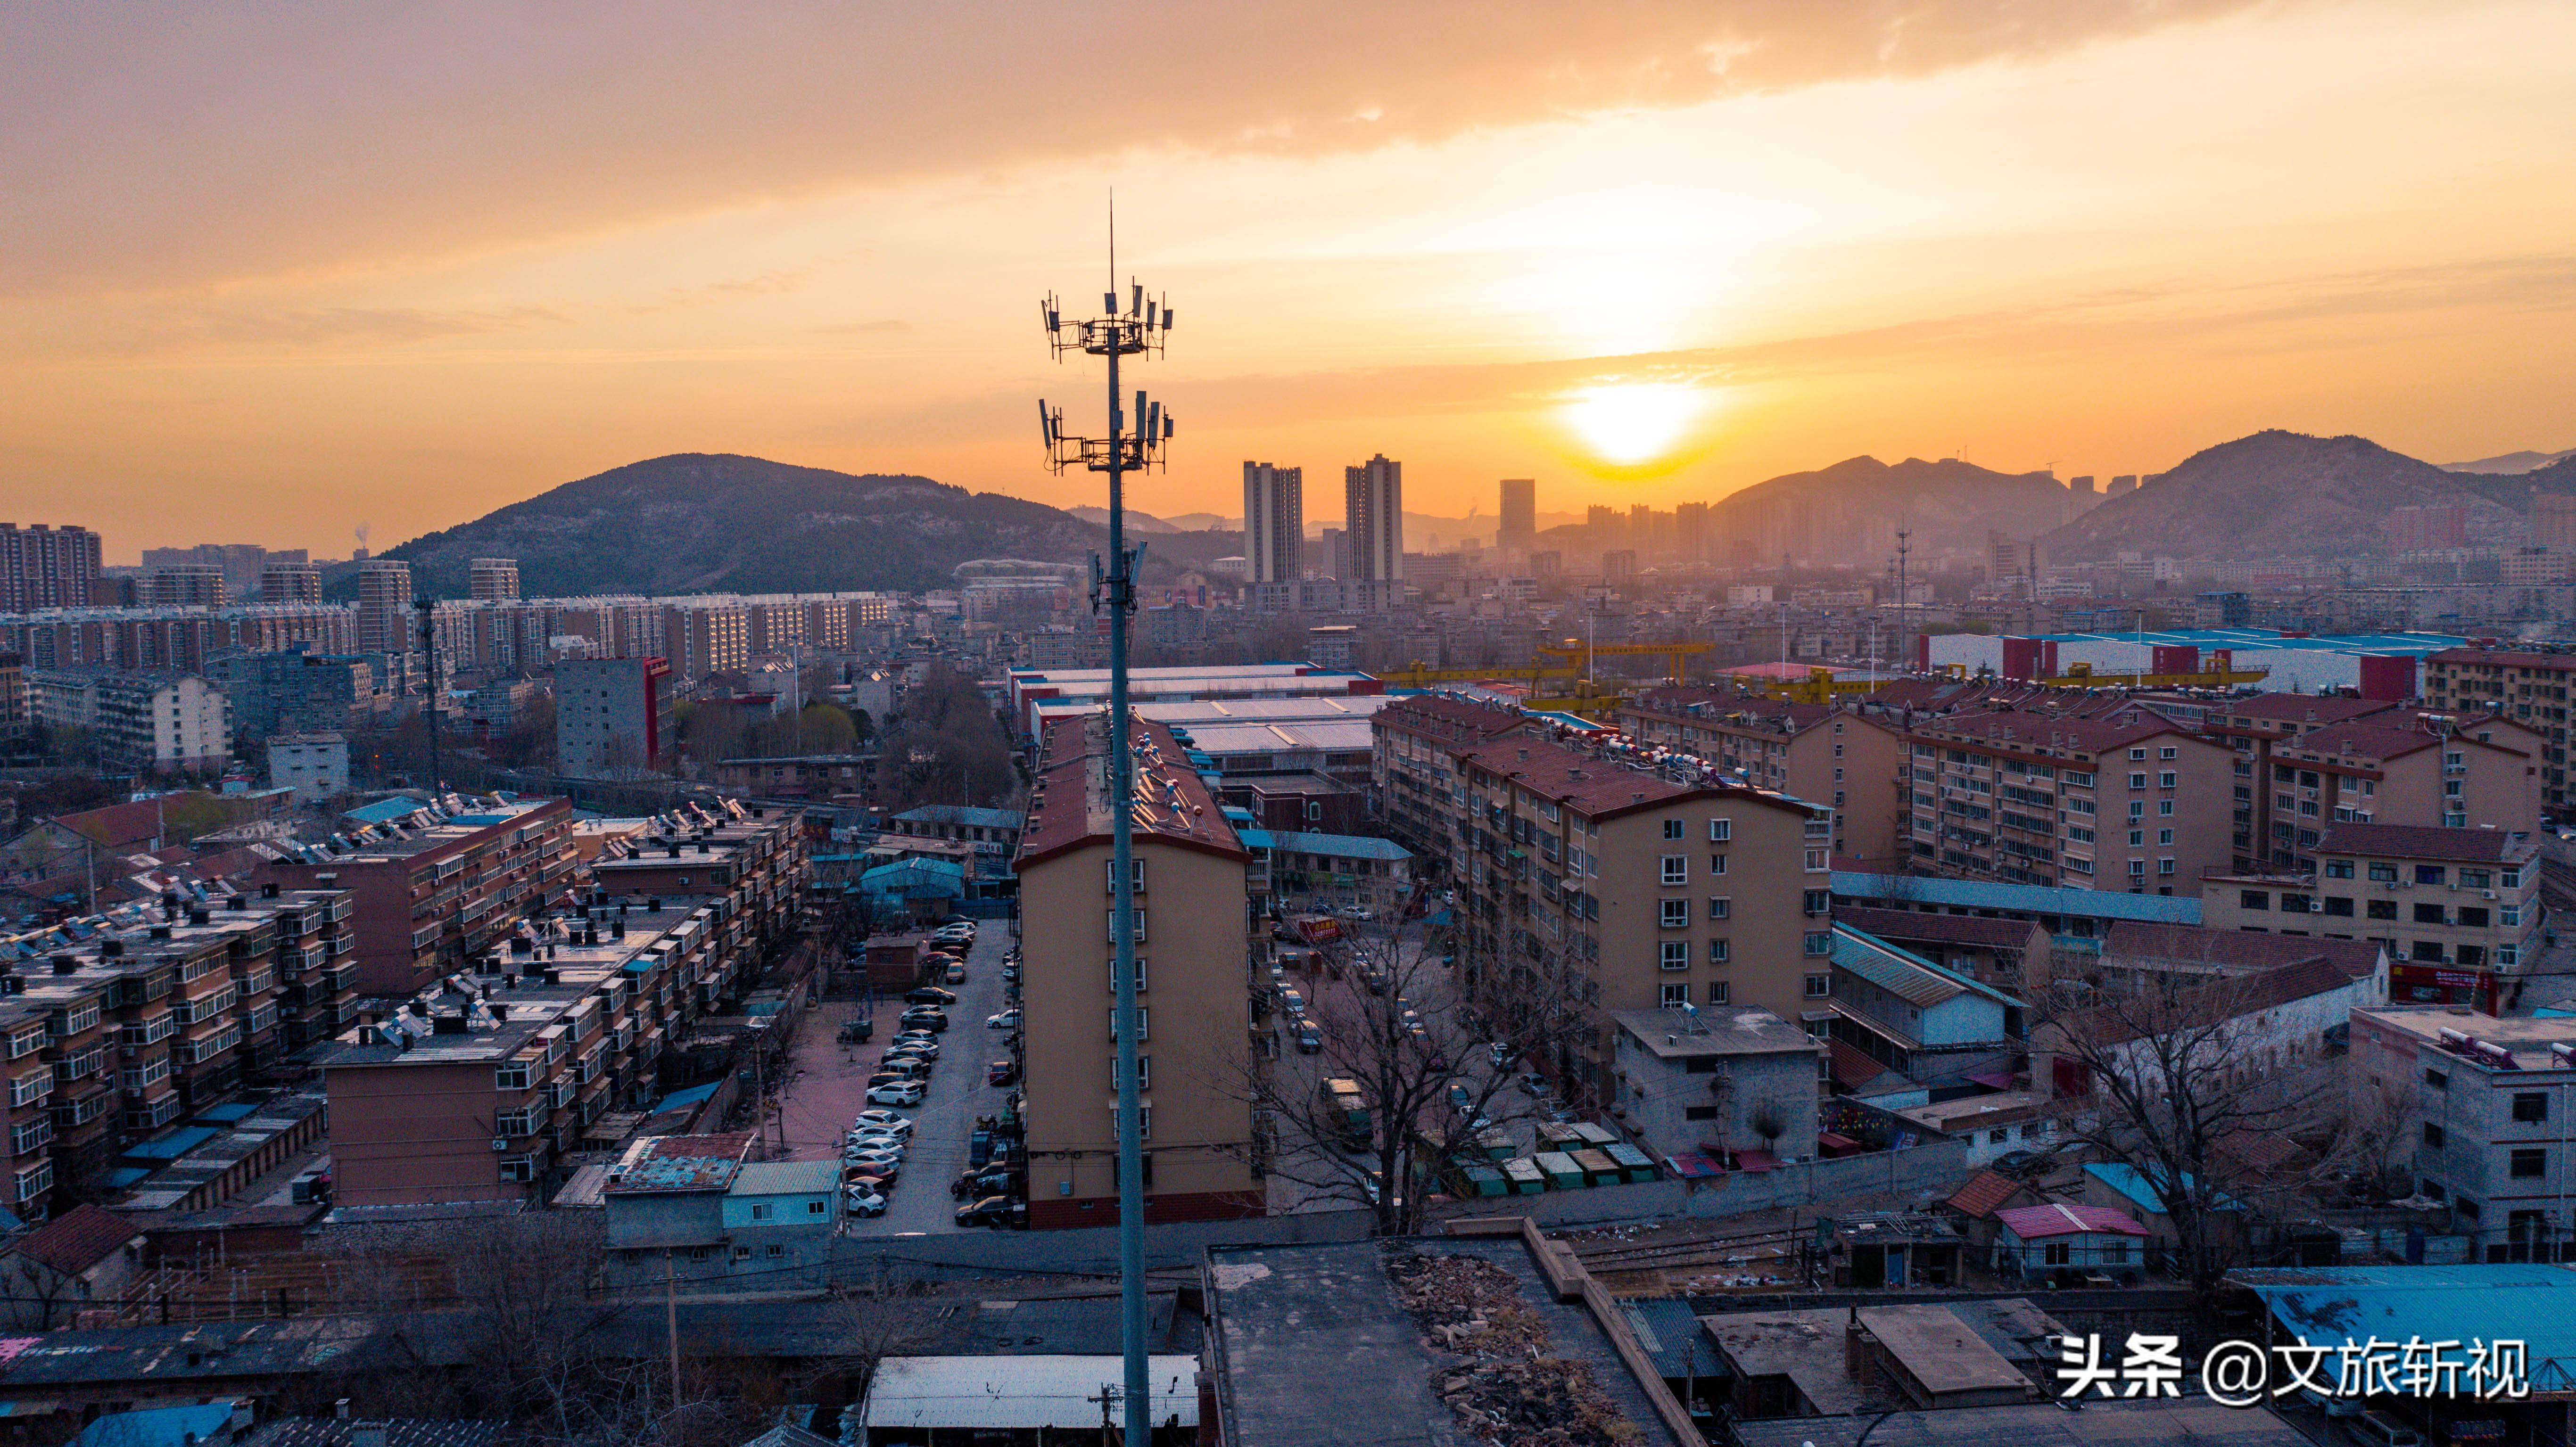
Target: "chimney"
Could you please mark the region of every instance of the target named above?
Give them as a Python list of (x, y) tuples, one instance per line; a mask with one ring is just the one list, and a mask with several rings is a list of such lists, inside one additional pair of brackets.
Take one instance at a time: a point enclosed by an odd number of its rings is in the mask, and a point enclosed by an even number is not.
[(80, 962), (76, 956), (67, 954), (53, 956), (52, 970), (55, 975), (68, 975), (78, 972)]

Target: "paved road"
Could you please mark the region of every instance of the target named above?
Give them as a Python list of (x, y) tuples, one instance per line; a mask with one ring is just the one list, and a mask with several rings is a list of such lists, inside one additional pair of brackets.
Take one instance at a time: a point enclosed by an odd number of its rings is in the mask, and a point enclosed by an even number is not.
[[(948, 1195), (948, 1185), (967, 1163), (969, 1134), (976, 1116), (998, 1113), (1007, 1090), (985, 1085), (986, 1064), (1003, 1055), (1000, 1032), (986, 1030), (984, 1018), (1005, 1008), (1001, 964), (1011, 941), (1009, 920), (980, 921), (978, 939), (968, 958), (969, 979), (955, 988), (961, 1000), (949, 1010), (952, 1028), (940, 1037), (942, 1053), (921, 1106), (905, 1112), (915, 1121), (915, 1133), (885, 1217), (848, 1223), (851, 1233), (862, 1235), (954, 1231), (955, 1200)], [(838, 1025), (858, 1012), (855, 1002), (829, 1002), (800, 1041), (784, 1108), (789, 1143), (797, 1159), (838, 1158), (842, 1134), (865, 1104), (863, 1089), (904, 1007), (898, 997), (880, 996), (873, 1039), (862, 1046), (838, 1044)]]

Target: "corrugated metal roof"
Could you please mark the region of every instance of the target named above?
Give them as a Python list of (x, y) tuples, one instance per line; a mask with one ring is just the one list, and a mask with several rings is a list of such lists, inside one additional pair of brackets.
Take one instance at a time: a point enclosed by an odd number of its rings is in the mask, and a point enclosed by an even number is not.
[(2053, 1203), (2044, 1205), (2006, 1209), (1997, 1213), (1997, 1219), (2005, 1228), (2024, 1241), (2084, 1233), (2109, 1233), (2143, 1237), (2149, 1234), (2143, 1226), (2122, 1212), (2106, 1208)]
[[(2566, 1393), (2576, 1386), (2576, 1306), (2576, 1273), (2557, 1273), (2563, 1279), (2505, 1284), (2256, 1287), (2276, 1321), (2309, 1345), (2451, 1341), (2463, 1344), (2453, 1359), (2463, 1359), (2468, 1342), (2519, 1339), (2527, 1346), (2529, 1383), (2535, 1392)], [(2426, 1268), (2400, 1267), (2393, 1271), (2420, 1271)]]
[[(2162, 1214), (2166, 1209), (2147, 1174), (2127, 1162), (2095, 1162), (2084, 1165), (2085, 1173), (2099, 1180), (2144, 1212)], [(2212, 1205), (2219, 1210), (2241, 1210), (2241, 1206), (2223, 1192), (2216, 1192), (2212, 1198)], [(2187, 1172), (2183, 1177), (2187, 1189), (2191, 1188), (2196, 1178)]]
[(2576, 1269), (2544, 1263), (2456, 1263), (2444, 1265), (2368, 1265), (2238, 1269), (2227, 1274), (2229, 1282), (2252, 1289), (2336, 1286), (2368, 1287), (2383, 1286), (2423, 1290), (2528, 1285), (2560, 1285), (2576, 1281)]
[(1835, 925), (1830, 953), (1833, 963), (1921, 1008), (1928, 1008), (1963, 994), (1975, 994), (2008, 1007), (2019, 1007), (2020, 1001), (1849, 925)]
[[(1045, 1428), (1097, 1430), (1103, 1421), (1102, 1390), (1123, 1382), (1123, 1366), (1115, 1356), (890, 1357), (879, 1364), (863, 1406), (867, 1428), (1035, 1430)], [(1198, 1425), (1197, 1358), (1186, 1355), (1155, 1355), (1149, 1358), (1150, 1419), (1158, 1425), (1175, 1418), (1183, 1428)]]
[(1831, 887), (1836, 896), (2000, 910), (2037, 915), (2058, 915), (2196, 925), (2202, 922), (2198, 896), (2161, 896), (2109, 891), (1913, 876), (1900, 876), (1837, 870), (1831, 876)]
[(725, 1190), (737, 1172), (752, 1137), (745, 1131), (709, 1135), (656, 1137), (636, 1142), (614, 1171), (607, 1193), (612, 1195), (642, 1192)]
[(1374, 859), (1395, 861), (1411, 859), (1411, 852), (1393, 841), (1369, 836), (1352, 836), (1294, 831), (1272, 831), (1257, 829), (1237, 829), (1238, 835), (1247, 846), (1337, 857)]
[(737, 1196), (807, 1194), (831, 1195), (838, 1189), (839, 1167), (837, 1162), (827, 1159), (807, 1161), (749, 1162), (739, 1165), (728, 1193)]

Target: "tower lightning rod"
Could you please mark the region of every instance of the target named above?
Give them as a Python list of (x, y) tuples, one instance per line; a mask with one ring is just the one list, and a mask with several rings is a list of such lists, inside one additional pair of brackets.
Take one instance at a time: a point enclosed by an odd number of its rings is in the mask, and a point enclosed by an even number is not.
[(1100, 317), (1067, 321), (1052, 293), (1042, 301), (1042, 319), (1054, 356), (1077, 351), (1107, 360), (1106, 438), (1069, 435), (1061, 411), (1040, 402), (1042, 436), (1050, 469), (1060, 473), (1074, 468), (1107, 473), (1109, 564), (1104, 574), (1095, 559), (1095, 609), (1106, 607), (1110, 621), (1111, 689), (1106, 780), (1112, 835), (1113, 946), (1115, 958), (1117, 1077), (1117, 1152), (1124, 1428), (1127, 1447), (1150, 1447), (1151, 1406), (1146, 1349), (1147, 1307), (1143, 1244), (1144, 1202), (1135, 948), (1135, 865), (1132, 833), (1135, 786), (1129, 698), (1129, 647), (1139, 549), (1130, 551), (1124, 540), (1123, 481), (1125, 473), (1160, 467), (1175, 426), (1168, 410), (1137, 392), (1132, 423), (1121, 413), (1121, 359), (1161, 352), (1174, 312), (1159, 296), (1149, 303), (1141, 284), (1131, 283), (1131, 299), (1122, 311), (1116, 285), (1114, 197), (1109, 212), (1109, 284)]

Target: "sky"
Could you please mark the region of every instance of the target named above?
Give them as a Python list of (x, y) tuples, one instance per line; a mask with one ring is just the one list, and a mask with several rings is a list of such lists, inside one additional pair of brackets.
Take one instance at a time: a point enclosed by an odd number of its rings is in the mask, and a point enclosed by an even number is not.
[(669, 452), (735, 452), (854, 472), (911, 473), (1068, 506), (1101, 502), (1099, 477), (1045, 471), (1032, 408), (1041, 396), (1100, 431), (1098, 363), (1049, 358), (1036, 305), (1051, 290), (1078, 314), (1106, 288), (1107, 207), (1115, 194), (1120, 286), (1133, 276), (1175, 309), (1170, 349), (1130, 371), (1177, 419), (1170, 468), (1131, 484), (1146, 511), (1239, 513), (1244, 459), (1308, 468), (1308, 517), (1339, 514), (1338, 468), (1381, 452), (1404, 461), (1409, 510), (1491, 518), (1497, 478), (1537, 477), (1542, 511), (1701, 499), (1866, 452), (2095, 475), (2153, 471), (2260, 427), (2363, 436), (2434, 462), (2575, 446), (2576, 8), (2557, 0), (1632, 0), (1266, 5), (565, 4), (17, 6), (0, 13), (0, 519), (97, 527), (112, 563), (152, 546), (239, 540), (344, 557), (362, 529), (377, 550), (589, 474)]

